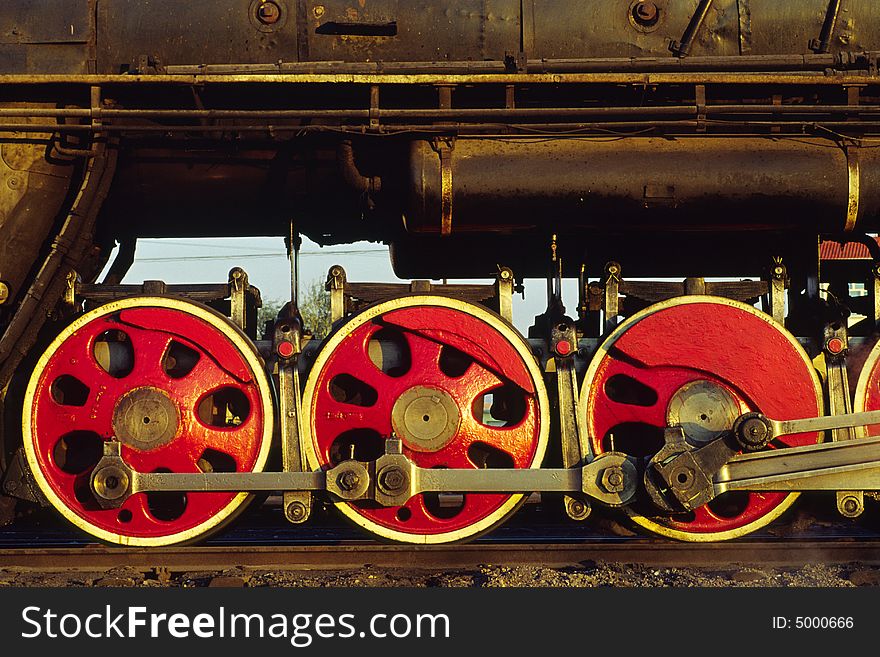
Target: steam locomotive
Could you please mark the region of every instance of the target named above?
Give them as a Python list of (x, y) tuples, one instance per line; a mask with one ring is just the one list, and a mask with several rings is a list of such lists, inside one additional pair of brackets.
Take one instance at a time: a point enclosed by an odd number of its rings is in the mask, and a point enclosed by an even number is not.
[[(226, 524), (262, 493), (280, 493), (287, 521), (304, 524), (323, 501), (378, 538), (425, 544), (468, 540), (501, 524), (534, 493), (583, 522), (597, 505), (614, 509), (649, 533), (690, 541), (734, 539), (768, 526), (791, 506), (800, 491), (829, 491), (843, 517), (857, 518), (878, 489), (880, 454), (880, 248), (873, 236), (880, 224), (880, 12), (871, 0), (205, 0), (185, 3), (120, 0), (7, 0), (0, 11), (0, 380), (2, 407), (0, 518), (14, 522), (16, 505), (46, 504), (91, 536), (120, 545), (156, 546), (196, 540)], [(268, 327), (255, 326), (260, 294), (240, 268), (218, 283), (122, 285), (140, 237), (285, 236), (291, 255), (292, 299)], [(335, 330), (324, 340), (311, 335), (298, 308), (296, 263), (302, 236), (324, 245), (368, 240), (388, 244), (399, 284), (352, 282), (340, 266), (330, 270), (326, 286)], [(513, 296), (526, 276), (547, 280), (547, 309), (524, 336), (511, 323)], [(562, 279), (578, 280), (577, 304), (563, 305)], [(494, 279), (480, 286), (447, 280)]]

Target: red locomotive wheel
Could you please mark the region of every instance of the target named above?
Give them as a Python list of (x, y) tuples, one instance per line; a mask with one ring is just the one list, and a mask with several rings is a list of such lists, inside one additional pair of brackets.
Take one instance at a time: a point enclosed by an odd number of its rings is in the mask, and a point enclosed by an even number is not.
[[(593, 450), (598, 454), (616, 449), (642, 458), (655, 454), (664, 443), (664, 427), (681, 425), (690, 444), (700, 446), (729, 428), (741, 413), (757, 411), (779, 420), (815, 417), (823, 413), (822, 390), (811, 361), (796, 340), (768, 316), (745, 304), (713, 297), (683, 297), (658, 304), (628, 319), (603, 343), (590, 366), (582, 388), (588, 430)], [(726, 493), (688, 515), (658, 516), (647, 505), (628, 511), (636, 523), (658, 534), (686, 541), (713, 541), (738, 537), (761, 528), (778, 517), (793, 503), (797, 494), (775, 493)], [(773, 442), (781, 446), (797, 446), (818, 442), (820, 435), (813, 433), (788, 436)]]
[[(304, 404), (310, 415), (311, 440), (306, 442), (310, 466), (327, 469), (346, 459), (373, 460), (384, 454), (384, 441), (393, 434), (402, 440), (404, 453), (422, 468), (539, 468), (546, 446), (548, 429), (547, 400), (542, 375), (525, 341), (498, 316), (470, 304), (440, 297), (416, 296), (387, 302), (366, 310), (336, 332), (322, 348), (306, 385)], [(397, 509), (362, 503), (339, 503), (339, 508), (346, 516), (380, 537), (411, 543), (441, 543), (467, 539), (493, 528), (517, 508), (524, 495), (474, 494), (455, 495), (419, 494)]]
[[(861, 370), (854, 397), (854, 412), (872, 411), (880, 410), (880, 342), (878, 342), (868, 355)], [(880, 425), (873, 425), (866, 428), (867, 434), (863, 430), (862, 435), (875, 436), (880, 435)]]
[(144, 546), (166, 545), (194, 539), (228, 521), (251, 497), (243, 493), (140, 493), (130, 496), (119, 509), (101, 509), (90, 487), (90, 475), (102, 455), (104, 442), (116, 438), (122, 445), (121, 456), (136, 472), (253, 472), (263, 469), (268, 453), (273, 425), (269, 384), (259, 359), (246, 337), (223, 317), (202, 306), (170, 298), (132, 298), (113, 302), (82, 316), (57, 337), (40, 360), (28, 386), (24, 410), (24, 445), (29, 464), (43, 493), (67, 519), (94, 536), (113, 543)]

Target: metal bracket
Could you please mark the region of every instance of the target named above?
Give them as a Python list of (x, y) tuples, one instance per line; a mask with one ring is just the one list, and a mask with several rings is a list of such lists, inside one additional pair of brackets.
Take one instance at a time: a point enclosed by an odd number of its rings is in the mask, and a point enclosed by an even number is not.
[[(568, 318), (557, 323), (551, 329), (550, 344), (555, 364), (562, 459), (564, 468), (577, 468), (592, 460), (592, 451), (586, 438), (586, 433), (581, 425), (581, 415), (578, 408), (578, 389), (574, 358), (577, 351), (577, 335), (574, 324)], [(592, 511), (589, 501), (582, 495), (565, 495), (563, 501), (565, 512), (572, 520), (581, 521), (586, 520)]]
[(325, 284), (325, 289), (330, 292), (330, 306), (331, 322), (336, 322), (343, 318), (346, 314), (345, 293), (345, 287), (347, 279), (346, 272), (342, 266), (336, 265), (329, 269), (327, 280)]
[(780, 325), (784, 325), (785, 317), (786, 291), (788, 284), (788, 278), (787, 269), (783, 262), (781, 257), (774, 257), (770, 271), (769, 292), (769, 313)]
[[(831, 416), (852, 414), (852, 407), (846, 361), (848, 350), (848, 337), (846, 328), (842, 323), (826, 326), (824, 333), (824, 354), (826, 366), (826, 384), (828, 399), (828, 411)], [(856, 518), (864, 511), (864, 495), (862, 491), (854, 490), (843, 490), (836, 493), (837, 510), (845, 517)], [(836, 442), (854, 439), (865, 433), (863, 429), (852, 427), (831, 430), (832, 441)]]
[(697, 112), (697, 132), (706, 132), (707, 126), (707, 107), (706, 86), (701, 84), (695, 85), (695, 100)]
[(371, 85), (370, 88), (370, 113), (369, 111), (370, 125), (373, 128), (378, 128), (380, 124), (380, 89), (379, 85)]
[(51, 505), (42, 493), (33, 477), (25, 456), (23, 448), (19, 447), (10, 460), (3, 479), (3, 486), (2, 491), (5, 495), (30, 502), (46, 507)]
[(243, 269), (236, 267), (231, 270), (229, 274), (230, 306), (230, 313), (232, 321), (242, 330), (246, 330), (248, 325), (247, 301), (248, 277)]
[(437, 138), (432, 142), (432, 146), (439, 156), (440, 160), (441, 184), (441, 212), (440, 235), (445, 236), (452, 235), (453, 223), (453, 196), (454, 192), (453, 181), (453, 151), (456, 139), (451, 138)]
[[(302, 407), (299, 374), (296, 362), (302, 350), (301, 327), (295, 310), (292, 305), (288, 305), (286, 316), (281, 318), (276, 324), (273, 343), (275, 353), (278, 357), (279, 403), (280, 425), (282, 452), (282, 468), (285, 473), (299, 473), (305, 470), (305, 464), (300, 443), (302, 434), (299, 411)], [(284, 491), (283, 496), (283, 508), (288, 521), (294, 524), (300, 524), (308, 521), (312, 511), (312, 494), (308, 491)]]
[(617, 319), (620, 312), (619, 304), (619, 300), (621, 276), (621, 266), (616, 262), (610, 262), (605, 266), (604, 289), (604, 302), (603, 306), (604, 318), (604, 329), (605, 333), (609, 333), (616, 328), (618, 321)]
[(512, 270), (506, 267), (499, 266), (495, 285), (498, 304), (498, 310), (500, 315), (509, 322), (513, 322), (512, 298), (515, 286), (515, 278)]

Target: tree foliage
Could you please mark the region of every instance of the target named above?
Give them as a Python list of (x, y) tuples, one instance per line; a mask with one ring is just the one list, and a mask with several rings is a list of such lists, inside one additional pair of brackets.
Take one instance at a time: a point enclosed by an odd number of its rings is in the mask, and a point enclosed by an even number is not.
[(330, 295), (325, 289), (325, 285), (323, 279), (314, 279), (300, 291), (299, 308), (307, 331), (311, 331), (315, 338), (325, 338), (330, 332), (332, 327), (330, 308)]
[[(315, 279), (302, 287), (298, 306), (304, 322), (304, 329), (313, 333), (316, 338), (322, 338), (329, 334), (332, 325), (330, 313), (330, 305), (329, 294), (325, 291), (323, 279)], [(280, 311), (287, 302), (279, 299), (266, 299), (258, 312), (258, 326), (262, 329), (266, 322), (274, 320)]]

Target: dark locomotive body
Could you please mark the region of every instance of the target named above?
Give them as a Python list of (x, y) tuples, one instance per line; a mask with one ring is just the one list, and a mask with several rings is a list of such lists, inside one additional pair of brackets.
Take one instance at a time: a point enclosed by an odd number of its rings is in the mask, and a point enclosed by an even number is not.
[(104, 284), (120, 283), (139, 237), (303, 235), (323, 245), (367, 240), (388, 243), (398, 276), (435, 279), (495, 276), (501, 264), (521, 276), (545, 276), (551, 247), (557, 273), (582, 276), (583, 315), (599, 310), (588, 298), (587, 279), (606, 274), (609, 260), (632, 277), (763, 277), (772, 263), (785, 262), (791, 290), (789, 327), (810, 332), (820, 281), (818, 246), (821, 237), (856, 242), (880, 227), (880, 14), (873, 0), (581, 0), (394, 1), (390, 0), (200, 0), (184, 3), (119, 0), (7, 0), (0, 14), (0, 390), (8, 385), (37, 344), (44, 344), (70, 282), (93, 283), (117, 241), (123, 247)]

